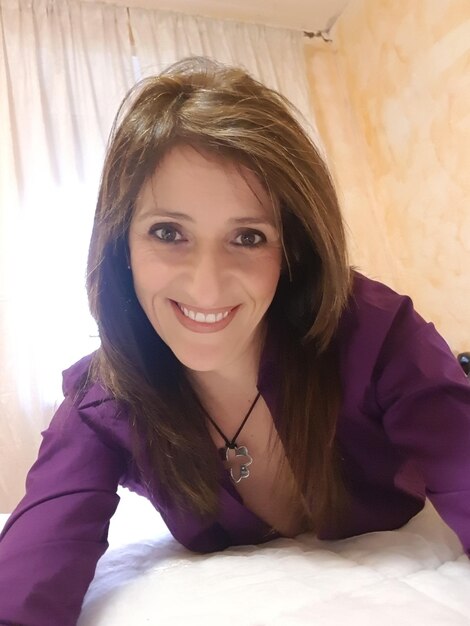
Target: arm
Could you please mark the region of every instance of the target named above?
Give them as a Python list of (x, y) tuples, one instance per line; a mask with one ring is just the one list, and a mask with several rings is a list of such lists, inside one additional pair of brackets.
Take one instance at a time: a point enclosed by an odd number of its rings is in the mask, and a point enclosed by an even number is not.
[(389, 438), (408, 458), (412, 459), (423, 477), (427, 495), (442, 518), (457, 534), (468, 556), (470, 556), (470, 383), (446, 343), (431, 324), (427, 324), (414, 311), (409, 300), (404, 302), (391, 327), (383, 346), (375, 371), (377, 400), (383, 412), (383, 424)]
[(109, 520), (116, 510), (119, 499), (116, 493), (119, 479), (124, 470), (125, 458), (122, 451), (106, 443), (105, 438), (84, 421), (70, 399), (66, 398), (43, 436), (38, 458), (28, 474), (26, 485), (26, 495), (9, 518), (0, 539), (0, 623), (28, 626), (75, 626), (80, 612), (83, 598), (94, 575), (96, 564), (107, 548), (107, 534)]

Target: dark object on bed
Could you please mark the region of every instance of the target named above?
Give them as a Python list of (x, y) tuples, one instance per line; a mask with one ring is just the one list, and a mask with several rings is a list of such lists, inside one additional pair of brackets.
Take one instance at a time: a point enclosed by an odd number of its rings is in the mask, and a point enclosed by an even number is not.
[(464, 371), (466, 375), (470, 377), (470, 352), (464, 352), (460, 354), (459, 354), (457, 358)]

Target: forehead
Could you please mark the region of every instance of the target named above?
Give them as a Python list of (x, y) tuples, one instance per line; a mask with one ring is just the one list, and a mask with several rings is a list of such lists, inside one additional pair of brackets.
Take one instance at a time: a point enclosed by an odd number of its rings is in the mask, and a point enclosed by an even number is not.
[(168, 151), (158, 165), (153, 175), (144, 185), (137, 199), (136, 206), (136, 214), (153, 208), (161, 208), (171, 211), (197, 212), (210, 210), (219, 213), (236, 213), (241, 215), (257, 215), (274, 218), (274, 201), (256, 174), (245, 166), (225, 158), (185, 145), (178, 145)]

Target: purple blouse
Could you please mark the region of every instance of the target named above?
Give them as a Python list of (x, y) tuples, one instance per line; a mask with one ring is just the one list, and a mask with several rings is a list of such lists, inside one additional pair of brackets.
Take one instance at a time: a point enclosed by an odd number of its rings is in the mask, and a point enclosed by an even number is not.
[[(334, 533), (325, 528), (318, 536), (323, 539), (335, 539), (372, 531), (397, 529), (421, 510), (427, 495), (445, 522), (455, 531), (470, 557), (470, 383), (453, 355), (432, 324), (424, 321), (414, 310), (410, 298), (398, 295), (386, 286), (356, 273), (353, 293), (338, 330), (343, 396), (338, 425), (337, 437), (352, 502), (349, 515)], [(79, 401), (73, 401), (76, 383), (89, 366), (90, 357), (85, 357), (65, 372), (63, 386), (65, 398), (44, 434), (38, 458), (27, 476), (26, 494), (6, 523), (0, 542), (0, 623), (27, 626), (75, 625), (97, 562), (106, 549), (108, 524), (118, 505), (117, 486), (121, 484), (147, 497), (158, 509), (174, 537), (188, 549), (204, 552), (221, 550), (234, 544), (258, 544), (274, 537), (265, 523), (245, 507), (225, 472), (220, 487), (220, 511), (217, 519), (206, 520), (190, 514), (182, 515), (162, 502), (157, 489), (150, 492), (145, 474), (138, 471), (131, 452), (131, 430), (124, 408), (98, 384), (93, 384)], [(257, 385), (276, 422), (279, 418), (276, 395), (279, 357), (274, 336), (269, 336), (261, 360)]]

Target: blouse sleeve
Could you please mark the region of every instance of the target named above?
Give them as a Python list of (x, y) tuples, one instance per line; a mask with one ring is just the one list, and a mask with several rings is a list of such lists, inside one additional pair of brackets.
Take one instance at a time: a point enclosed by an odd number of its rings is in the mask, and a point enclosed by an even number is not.
[(124, 455), (119, 449), (110, 444), (88, 423), (84, 421), (70, 399), (66, 398), (43, 436), (38, 458), (28, 474), (26, 485), (26, 494), (8, 520), (0, 538), (0, 624), (28, 626), (75, 625), (79, 616), (84, 595), (94, 575), (96, 564), (107, 548), (107, 534), (109, 521), (116, 509), (119, 499), (116, 493), (119, 479), (124, 470)]
[(445, 522), (458, 536), (468, 556), (470, 556), (470, 383), (445, 341), (437, 332), (432, 323), (427, 323), (414, 311), (410, 300), (406, 299), (392, 325), (382, 349), (376, 369), (376, 399), (383, 412), (384, 427), (389, 438), (403, 453), (405, 457), (412, 459), (423, 477), (427, 496)]

